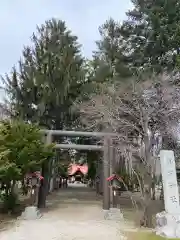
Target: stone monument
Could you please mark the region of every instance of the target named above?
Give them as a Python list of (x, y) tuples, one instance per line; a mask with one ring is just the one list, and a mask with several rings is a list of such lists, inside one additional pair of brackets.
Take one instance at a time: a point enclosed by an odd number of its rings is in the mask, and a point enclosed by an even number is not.
[(156, 234), (162, 236), (170, 238), (180, 238), (180, 215), (179, 194), (178, 186), (177, 182), (176, 169), (174, 154), (174, 152), (169, 150), (161, 150), (160, 152), (160, 156), (161, 170), (163, 186), (164, 198), (165, 211), (157, 214), (156, 217)]

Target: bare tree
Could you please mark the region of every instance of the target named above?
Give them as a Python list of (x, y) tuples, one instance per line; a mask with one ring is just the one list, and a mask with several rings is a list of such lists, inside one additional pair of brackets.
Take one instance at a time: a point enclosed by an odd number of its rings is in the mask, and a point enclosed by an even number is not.
[(138, 164), (143, 180), (142, 189), (141, 189), (144, 208), (143, 222), (145, 226), (150, 227), (152, 226), (152, 216), (150, 207), (150, 203), (153, 197), (152, 193), (155, 188), (155, 177), (157, 164), (159, 160), (158, 156), (159, 152), (162, 147), (174, 149), (175, 136), (174, 131), (179, 123), (180, 107), (179, 103), (180, 97), (180, 89), (175, 86), (173, 82), (173, 78), (169, 75), (163, 74), (163, 75), (147, 77), (143, 76), (142, 80), (136, 79), (131, 79), (124, 84), (117, 83), (113, 85), (103, 85), (102, 90), (100, 94), (96, 94), (88, 101), (80, 104), (80, 110), (82, 115), (82, 119), (85, 125), (98, 129), (103, 126), (105, 129), (108, 125), (112, 131), (119, 133), (117, 141), (118, 143), (118, 147), (122, 155), (124, 155), (127, 168), (134, 174), (136, 174), (134, 166)]

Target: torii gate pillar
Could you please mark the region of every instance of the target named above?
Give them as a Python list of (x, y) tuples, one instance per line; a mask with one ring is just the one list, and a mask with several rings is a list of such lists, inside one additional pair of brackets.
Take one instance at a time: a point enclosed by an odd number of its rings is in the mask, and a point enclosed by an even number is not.
[(109, 184), (107, 180), (107, 179), (110, 175), (110, 154), (109, 156), (110, 150), (110, 144), (109, 137), (104, 137), (104, 148), (103, 165), (103, 196), (103, 210), (109, 210), (110, 208), (110, 191)]

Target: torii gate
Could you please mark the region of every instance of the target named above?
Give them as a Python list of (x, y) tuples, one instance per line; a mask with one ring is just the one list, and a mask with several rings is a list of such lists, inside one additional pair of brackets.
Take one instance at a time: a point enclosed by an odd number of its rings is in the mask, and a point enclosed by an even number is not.
[[(110, 206), (110, 190), (107, 179), (110, 175), (110, 171), (113, 158), (112, 148), (113, 150), (112, 141), (112, 137), (118, 136), (116, 135), (118, 134), (103, 132), (88, 132), (74, 131), (52, 130), (41, 130), (41, 132), (45, 134), (46, 140), (46, 144), (51, 144), (52, 142), (52, 137), (56, 135), (57, 136), (74, 136), (79, 137), (77, 136), (88, 137), (94, 137), (103, 139), (103, 145), (91, 145), (69, 144), (56, 144), (55, 147), (57, 149), (67, 149), (84, 150), (88, 150), (92, 151), (94, 150), (98, 150), (103, 152), (103, 209), (105, 210), (109, 210)], [(38, 206), (41, 207), (45, 207), (46, 201), (46, 197), (48, 193), (47, 189), (48, 183), (48, 176), (43, 176), (44, 178), (44, 183), (41, 187), (41, 192), (43, 196), (42, 199), (38, 199)]]

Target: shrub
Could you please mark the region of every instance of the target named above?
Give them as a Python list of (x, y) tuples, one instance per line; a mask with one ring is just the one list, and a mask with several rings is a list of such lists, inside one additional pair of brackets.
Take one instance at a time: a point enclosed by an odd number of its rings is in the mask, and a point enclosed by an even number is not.
[(53, 156), (53, 149), (51, 145), (45, 146), (42, 140), (42, 136), (39, 128), (35, 125), (25, 123), (21, 121), (3, 121), (0, 126), (0, 177), (1, 183), (3, 183), (5, 187), (5, 193), (3, 196), (4, 206), (6, 206), (6, 210), (11, 209), (15, 206), (16, 196), (14, 192), (14, 186), (17, 180), (23, 181), (25, 174), (30, 172), (39, 171), (43, 162), (47, 160)]

